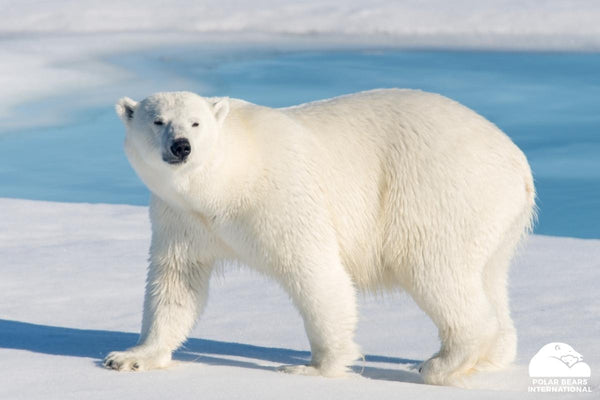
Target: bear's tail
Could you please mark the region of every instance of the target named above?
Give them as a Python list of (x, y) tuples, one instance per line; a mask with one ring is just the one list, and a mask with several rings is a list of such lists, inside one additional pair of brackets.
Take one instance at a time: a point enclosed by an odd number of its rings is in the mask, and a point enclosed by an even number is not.
[(536, 203), (537, 196), (535, 188), (533, 176), (529, 166), (527, 166), (524, 182), (526, 196), (525, 215), (527, 222), (523, 233), (526, 235), (532, 233), (534, 227), (538, 220), (538, 213), (539, 209)]

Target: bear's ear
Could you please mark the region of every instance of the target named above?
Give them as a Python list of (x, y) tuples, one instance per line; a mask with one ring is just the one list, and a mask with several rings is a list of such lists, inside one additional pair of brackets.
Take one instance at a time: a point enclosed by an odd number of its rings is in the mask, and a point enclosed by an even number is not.
[(130, 122), (133, 118), (134, 114), (134, 110), (137, 104), (137, 102), (127, 97), (123, 97), (116, 103), (115, 108), (117, 113), (123, 122), (126, 123)]
[(220, 127), (222, 124), (229, 112), (229, 99), (225, 97), (218, 100), (214, 103), (213, 108), (214, 115), (217, 122)]

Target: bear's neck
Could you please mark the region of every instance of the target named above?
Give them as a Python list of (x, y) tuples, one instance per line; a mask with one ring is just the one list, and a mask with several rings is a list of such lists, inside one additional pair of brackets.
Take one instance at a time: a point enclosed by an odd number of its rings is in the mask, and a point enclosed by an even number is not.
[(194, 212), (209, 216), (224, 217), (231, 217), (246, 210), (256, 197), (257, 187), (263, 167), (263, 163), (248, 137), (230, 124), (221, 133), (210, 159), (191, 174), (187, 174), (187, 180), (183, 182), (179, 193), (185, 202)]

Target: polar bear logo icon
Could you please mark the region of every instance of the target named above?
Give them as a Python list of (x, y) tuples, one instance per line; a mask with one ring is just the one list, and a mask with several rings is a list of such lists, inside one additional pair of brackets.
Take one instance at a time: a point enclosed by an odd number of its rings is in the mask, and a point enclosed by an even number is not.
[(574, 350), (570, 345), (563, 343), (549, 343), (542, 347), (531, 360), (529, 364), (529, 374), (531, 378), (538, 377), (591, 377), (591, 372), (589, 365), (583, 361), (583, 356)]

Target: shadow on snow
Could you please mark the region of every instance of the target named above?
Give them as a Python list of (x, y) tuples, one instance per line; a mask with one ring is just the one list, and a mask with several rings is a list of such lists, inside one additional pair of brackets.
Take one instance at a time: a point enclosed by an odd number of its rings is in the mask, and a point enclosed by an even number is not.
[[(0, 319), (0, 348), (16, 349), (53, 355), (83, 357), (95, 359), (97, 365), (102, 366), (101, 361), (110, 351), (126, 349), (136, 344), (139, 334), (123, 332), (79, 329), (41, 325), (9, 320)], [(289, 349), (257, 346), (247, 344), (191, 338), (174, 354), (174, 360), (193, 362), (199, 362), (212, 365), (228, 366), (276, 371), (278, 366), (265, 365), (260, 361), (280, 364), (307, 364), (310, 359), (310, 352)], [(371, 355), (365, 355), (365, 363), (359, 360), (352, 369), (366, 378), (417, 383), (423, 383), (415, 368), (421, 361), (409, 359)], [(405, 370), (385, 368), (372, 365), (379, 363), (404, 365)]]

